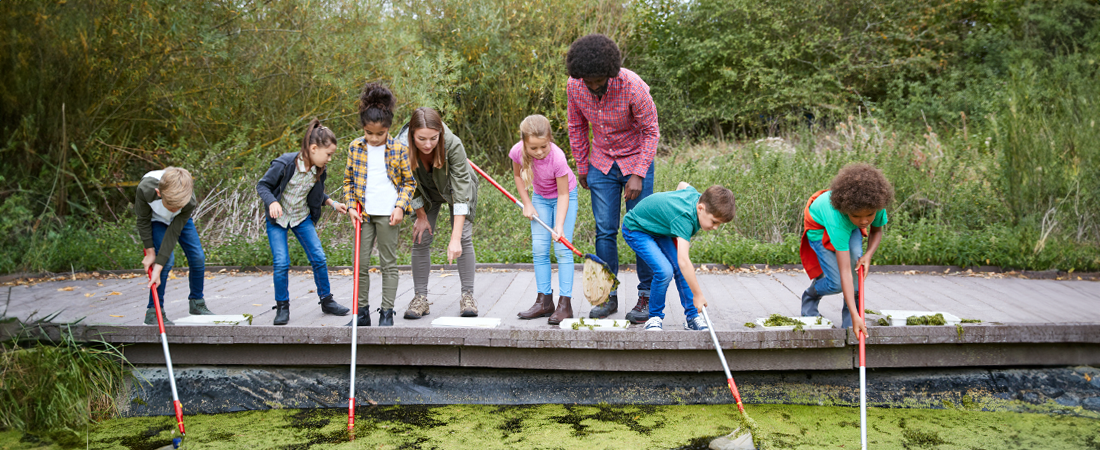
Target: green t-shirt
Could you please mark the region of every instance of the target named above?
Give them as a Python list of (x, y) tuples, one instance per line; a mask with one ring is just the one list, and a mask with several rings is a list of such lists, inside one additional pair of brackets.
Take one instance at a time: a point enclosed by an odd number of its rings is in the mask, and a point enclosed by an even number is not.
[(690, 241), (691, 237), (700, 230), (697, 206), (701, 194), (693, 187), (688, 187), (680, 190), (656, 193), (652, 194), (639, 202), (624, 218), (623, 227), (635, 231), (644, 232), (651, 235), (677, 237)]
[[(824, 226), (826, 230), (807, 230), (807, 238), (812, 241), (819, 241), (823, 239), (823, 233), (828, 232), (831, 243), (836, 251), (849, 251), (849, 238), (857, 228), (851, 221), (846, 214), (842, 213), (834, 208), (831, 203), (831, 190), (817, 197), (809, 208), (811, 218), (820, 225)], [(887, 213), (884, 209), (877, 212), (871, 226), (876, 227), (881, 227), (887, 224)]]

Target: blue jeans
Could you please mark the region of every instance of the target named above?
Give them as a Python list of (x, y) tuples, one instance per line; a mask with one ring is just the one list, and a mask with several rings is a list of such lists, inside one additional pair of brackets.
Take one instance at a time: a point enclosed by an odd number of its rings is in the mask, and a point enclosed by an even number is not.
[[(531, 222), (533, 262), (538, 292), (547, 295), (552, 294), (552, 285), (550, 255), (551, 233), (533, 220)], [(574, 273), (574, 265), (573, 252), (560, 242), (555, 242), (554, 247), (559, 269), (559, 296), (565, 296), (572, 297), (572, 292)], [(541, 219), (553, 228), (556, 218), (557, 198), (546, 198), (534, 193), (532, 193), (532, 204)], [(569, 194), (569, 202), (563, 229), (564, 236), (567, 240), (572, 241), (577, 213), (577, 191), (575, 187)]]
[[(318, 296), (322, 299), (330, 294), (330, 289), (326, 258), (320, 241), (316, 233), (313, 221), (308, 217), (298, 225), (290, 228), (304, 249), (313, 269), (313, 274)], [(290, 261), (288, 250), (288, 230), (270, 221), (266, 221), (269, 244), (273, 256), (275, 301), (280, 302), (289, 301), (288, 276)]]
[[(586, 179), (591, 195), (592, 209), (596, 227), (596, 237), (595, 241), (596, 255), (606, 263), (613, 274), (618, 274), (618, 258), (617, 237), (620, 227), (620, 207), (623, 196), (623, 190), (631, 175), (623, 175), (617, 163), (614, 163), (606, 176), (590, 164)], [(644, 179), (641, 192), (635, 199), (626, 201), (626, 211), (629, 212), (641, 200), (653, 193), (655, 162), (650, 166)], [(642, 259), (637, 258), (637, 270), (639, 279), (638, 290), (640, 295), (649, 295), (653, 273)], [(610, 294), (617, 295), (617, 291)]]
[[(177, 241), (182, 249), (188, 261), (189, 299), (204, 299), (203, 294), (205, 270), (205, 257), (197, 231), (193, 223), (193, 219), (188, 219)], [(162, 307), (164, 303), (165, 286), (174, 263), (174, 251), (161, 272), (157, 293)], [(159, 253), (162, 242), (168, 226), (160, 222), (152, 221), (152, 231), (155, 253)], [(152, 293), (150, 293), (147, 308), (154, 308)]]
[[(809, 244), (816, 254), (823, 273), (821, 277), (814, 280), (811, 285), (820, 296), (830, 295), (842, 292), (842, 288), (836, 253), (825, 248), (821, 240), (815, 241), (810, 240)], [(857, 228), (849, 238), (849, 254), (854, 286), (858, 290), (858, 276), (856, 272), (858, 260), (862, 255), (862, 234)], [(818, 300), (803, 302), (801, 316), (819, 316), (818, 305), (820, 298)], [(847, 304), (842, 298), (842, 328), (851, 327), (851, 315)]]
[(652, 281), (649, 290), (649, 317), (664, 317), (665, 299), (668, 287), (673, 279), (675, 280), (681, 303), (684, 308), (686, 317), (689, 321), (698, 316), (698, 312), (693, 303), (693, 295), (678, 265), (677, 256), (677, 250), (674, 238), (666, 236), (654, 236), (644, 232), (634, 231), (624, 227), (623, 232), (624, 240), (635, 252), (639, 262), (644, 261), (652, 271)]

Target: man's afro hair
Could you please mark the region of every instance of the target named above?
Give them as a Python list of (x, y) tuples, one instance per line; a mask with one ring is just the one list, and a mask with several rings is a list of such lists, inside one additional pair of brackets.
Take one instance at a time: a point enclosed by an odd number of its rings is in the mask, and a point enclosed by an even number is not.
[(620, 50), (614, 41), (605, 35), (601, 34), (589, 34), (579, 38), (571, 44), (566, 57), (566, 63), (568, 75), (573, 78), (599, 78), (603, 77), (614, 78), (619, 74), (622, 58)]
[(885, 177), (880, 170), (869, 164), (861, 163), (854, 163), (843, 167), (830, 184), (832, 206), (837, 210), (843, 213), (854, 213), (865, 210), (881, 210), (888, 206), (894, 199), (894, 191), (892, 185)]

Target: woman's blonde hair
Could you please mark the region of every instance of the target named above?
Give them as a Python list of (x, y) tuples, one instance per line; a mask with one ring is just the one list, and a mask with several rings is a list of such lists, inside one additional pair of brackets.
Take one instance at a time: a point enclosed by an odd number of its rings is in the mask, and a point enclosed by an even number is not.
[(193, 182), (191, 174), (185, 169), (177, 167), (168, 167), (164, 171), (159, 183), (158, 188), (163, 206), (170, 210), (178, 210), (189, 203), (193, 194)]
[(528, 186), (533, 184), (532, 159), (527, 150), (527, 139), (530, 137), (545, 138), (549, 138), (549, 143), (553, 143), (550, 121), (545, 116), (538, 114), (527, 116), (520, 124), (521, 139), (523, 146), (521, 169), (521, 177)]

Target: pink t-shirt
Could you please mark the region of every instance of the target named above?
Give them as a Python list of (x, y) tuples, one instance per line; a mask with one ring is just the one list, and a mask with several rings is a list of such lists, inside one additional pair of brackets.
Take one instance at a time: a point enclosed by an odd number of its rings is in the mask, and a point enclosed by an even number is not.
[[(532, 169), (534, 192), (545, 198), (558, 198), (556, 177), (568, 176), (568, 187), (571, 192), (577, 185), (576, 177), (569, 166), (564, 152), (555, 144), (551, 143), (550, 153), (543, 160), (532, 159)], [(517, 164), (522, 165), (524, 145), (522, 140), (512, 147), (508, 156)]]

